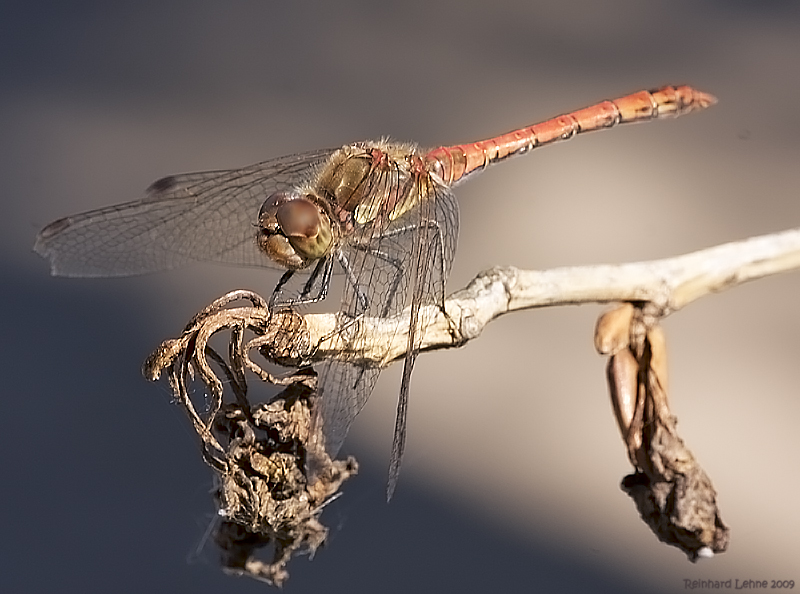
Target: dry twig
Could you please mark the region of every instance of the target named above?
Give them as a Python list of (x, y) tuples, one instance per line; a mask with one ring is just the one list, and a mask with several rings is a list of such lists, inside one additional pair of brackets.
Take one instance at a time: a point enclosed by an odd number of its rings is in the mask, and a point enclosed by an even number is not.
[(634, 501), (643, 519), (660, 540), (683, 550), (692, 561), (726, 551), (729, 539), (729, 530), (722, 521), (716, 502), (716, 494), (711, 481), (677, 433), (677, 419), (671, 414), (667, 394), (666, 338), (662, 329), (658, 324), (647, 325), (643, 322), (643, 308), (626, 303), (600, 317), (595, 332), (595, 345), (600, 354), (609, 355), (607, 374), (613, 409), (630, 461), (637, 471), (623, 479), (622, 487)]
[[(315, 401), (316, 376), (311, 369), (300, 369), (288, 377), (275, 377), (252, 361), (249, 354), (265, 338), (272, 339), (273, 349), (278, 347), (268, 331), (266, 303), (256, 294), (246, 291), (233, 291), (213, 303), (194, 317), (180, 338), (166, 341), (146, 360), (143, 371), (148, 379), (155, 380), (166, 370), (176, 398), (183, 406), (201, 440), (204, 460), (218, 473), (215, 495), (220, 521), (212, 536), (222, 552), (222, 567), (230, 573), (249, 576), (279, 586), (289, 577), (285, 566), (295, 552), (314, 552), (325, 540), (328, 531), (318, 520), (322, 507), (336, 495), (343, 481), (358, 472), (355, 458), (334, 462), (323, 453), (315, 453), (313, 479), (309, 479), (307, 454), (312, 438), (311, 412)], [(266, 403), (250, 404), (245, 371), (251, 371), (264, 382), (286, 388)], [(197, 411), (187, 390), (187, 379), (196, 373), (212, 397), (208, 410), (202, 414)], [(303, 320), (288, 312), (270, 319), (270, 327), (284, 337), (303, 336), (292, 324)], [(227, 360), (207, 344), (212, 335), (221, 331), (230, 331), (229, 351)], [(257, 549), (273, 544), (273, 559), (267, 563), (256, 557)], [(253, 303), (252, 307), (227, 308), (230, 302), (246, 298)], [(209, 363), (209, 359), (219, 366), (228, 383), (223, 384)], [(286, 342), (281, 353), (290, 358), (296, 345)], [(225, 402), (223, 385), (229, 386), (233, 398)], [(245, 341), (246, 332), (255, 333), (256, 338)]]
[[(499, 316), (516, 311), (535, 308), (592, 303), (633, 302), (644, 304), (645, 322), (649, 323), (679, 310), (698, 298), (725, 290), (754, 279), (800, 268), (800, 228), (721, 245), (679, 256), (653, 261), (615, 265), (595, 265), (560, 268), (543, 271), (528, 271), (510, 267), (497, 267), (481, 273), (465, 288), (449, 296), (443, 312), (432, 306), (435, 311), (425, 317), (432, 322), (426, 327), (422, 351), (456, 347), (478, 337), (486, 325)], [(364, 340), (343, 340), (334, 333), (337, 322), (335, 314), (308, 314), (303, 317), (308, 334), (307, 343), (317, 347), (306, 354), (309, 362), (345, 356), (350, 360), (361, 358), (367, 362), (385, 364), (403, 357), (407, 344), (407, 333), (395, 331), (408, 327), (409, 315), (407, 311), (392, 319), (361, 319), (358, 333)]]

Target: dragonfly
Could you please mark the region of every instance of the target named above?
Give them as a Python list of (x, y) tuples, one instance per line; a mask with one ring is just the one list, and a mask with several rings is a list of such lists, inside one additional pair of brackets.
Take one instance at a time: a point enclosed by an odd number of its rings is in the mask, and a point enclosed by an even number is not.
[[(37, 236), (34, 250), (49, 259), (53, 275), (85, 277), (125, 276), (167, 270), (198, 261), (284, 269), (268, 303), (273, 310), (325, 301), (333, 273), (344, 273), (343, 293), (335, 302), (341, 334), (357, 335), (358, 320), (368, 317), (390, 318), (408, 310), (407, 339), (390, 462), (387, 500), (394, 492), (404, 451), (410, 379), (432, 310), (444, 311), (445, 285), (455, 253), (460, 211), (452, 189), (469, 177), (498, 162), (586, 132), (669, 116), (679, 116), (715, 104), (715, 97), (684, 85), (643, 91), (606, 101), (482, 141), (425, 150), (414, 144), (385, 140), (361, 142), (281, 157), (238, 169), (172, 175), (153, 182), (142, 199), (62, 218), (46, 226)], [(341, 448), (350, 426), (366, 403), (386, 361), (376, 364), (341, 356), (318, 365), (318, 396), (312, 422), (321, 429), (323, 443), (317, 444), (333, 458)]]

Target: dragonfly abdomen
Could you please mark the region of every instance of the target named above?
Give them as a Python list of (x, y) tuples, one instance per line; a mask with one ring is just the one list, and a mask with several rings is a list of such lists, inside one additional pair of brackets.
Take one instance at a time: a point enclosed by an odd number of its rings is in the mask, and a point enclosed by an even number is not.
[(666, 86), (652, 91), (642, 91), (613, 100), (607, 100), (586, 108), (561, 115), (549, 120), (495, 137), (474, 143), (433, 149), (424, 157), (428, 169), (434, 172), (448, 185), (456, 184), (468, 175), (512, 156), (526, 153), (535, 148), (570, 138), (581, 133), (612, 127), (618, 124), (645, 121), (666, 116), (676, 117), (715, 104), (716, 98), (687, 86)]

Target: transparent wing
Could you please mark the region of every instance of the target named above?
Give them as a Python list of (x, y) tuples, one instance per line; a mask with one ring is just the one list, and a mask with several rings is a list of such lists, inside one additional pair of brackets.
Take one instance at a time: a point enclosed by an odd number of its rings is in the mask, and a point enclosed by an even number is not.
[(456, 246), (458, 230), (458, 204), (450, 189), (439, 184), (429, 176), (419, 181), (425, 186), (420, 192), (435, 195), (435, 200), (422, 208), (418, 226), (418, 238), (412, 247), (413, 270), (410, 276), (410, 322), (405, 359), (397, 408), (387, 487), (387, 501), (391, 499), (397, 483), (405, 445), (407, 411), (411, 376), (426, 330), (436, 313), (432, 308), (426, 308), (427, 305), (437, 305), (444, 310), (446, 284)]
[[(422, 340), (430, 311), (420, 314), (423, 305), (443, 305), (445, 283), (455, 251), (458, 229), (458, 208), (456, 200), (450, 189), (429, 176), (421, 176), (419, 194), (429, 197), (376, 233), (375, 225), (368, 223), (357, 230), (342, 252), (356, 282), (346, 282), (342, 303), (343, 318), (352, 320), (362, 313), (369, 317), (390, 317), (412, 306), (412, 326), (409, 330), (409, 348), (406, 356), (404, 378), (401, 389), (391, 470), (390, 487), (396, 479), (405, 435), (405, 414), (410, 374)], [(332, 457), (338, 452), (352, 423), (368, 400), (380, 371), (377, 366), (364, 367), (354, 362), (336, 360), (324, 362), (320, 368), (318, 422), (322, 422), (326, 450)], [(367, 305), (366, 312), (362, 305), (361, 295), (366, 296)], [(405, 332), (406, 328), (397, 327), (396, 332)], [(354, 332), (354, 340), (359, 340), (359, 332)]]
[(249, 266), (275, 266), (255, 245), (255, 226), (261, 204), (271, 193), (297, 185), (312, 175), (316, 166), (327, 158), (335, 149), (326, 149), (278, 158), (240, 169), (175, 175), (160, 179), (148, 188), (146, 197), (141, 200), (95, 210), (57, 220), (39, 232), (34, 248), (37, 253), (50, 259), (52, 273), (56, 275), (88, 277), (133, 275), (174, 268), (197, 260)]

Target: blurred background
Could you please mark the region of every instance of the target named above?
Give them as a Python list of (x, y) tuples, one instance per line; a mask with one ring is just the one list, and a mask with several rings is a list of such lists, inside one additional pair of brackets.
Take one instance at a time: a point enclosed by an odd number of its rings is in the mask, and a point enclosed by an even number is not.
[[(211, 472), (200, 460), (197, 439), (164, 383), (149, 385), (139, 373), (141, 361), (165, 338), (176, 336), (194, 312), (233, 287), (269, 294), (276, 273), (205, 265), (133, 279), (81, 280), (49, 277), (47, 263), (31, 252), (36, 232), (55, 217), (138, 198), (152, 181), (169, 173), (237, 167), (289, 153), (386, 136), (432, 146), (476, 140), (641, 89), (686, 82), (719, 97), (719, 104), (703, 113), (590, 135), (503, 164), (460, 187), (461, 234), (449, 290), (461, 289), (477, 272), (497, 264), (533, 269), (660, 258), (800, 225), (800, 70), (800, 4), (792, 1), (613, 1), (375, 2), (139, 1), (134, 3), (7, 1), (0, 8), (0, 175), (3, 181), (0, 262), (2, 268), (4, 459), (0, 588), (6, 592), (258, 592), (268, 586), (220, 573), (213, 545), (201, 546), (213, 513)], [(363, 469), (322, 517), (332, 528), (329, 543), (312, 560), (295, 559), (285, 592), (495, 592), (679, 592), (690, 579), (799, 579), (800, 513), (796, 504), (800, 442), (800, 272), (762, 280), (703, 300), (664, 321), (671, 355), (671, 399), (681, 435), (713, 480), (732, 539), (728, 552), (697, 564), (656, 540), (618, 484), (631, 470), (608, 403), (603, 360), (592, 349), (592, 330), (601, 306), (555, 308), (505, 315), (465, 348), (420, 356), (412, 383), (407, 452), (395, 500), (386, 506), (384, 493), (400, 367), (385, 371), (368, 405), (354, 425), (343, 453), (357, 456)]]

